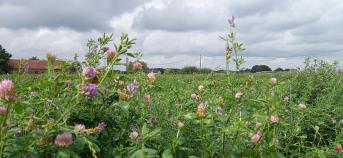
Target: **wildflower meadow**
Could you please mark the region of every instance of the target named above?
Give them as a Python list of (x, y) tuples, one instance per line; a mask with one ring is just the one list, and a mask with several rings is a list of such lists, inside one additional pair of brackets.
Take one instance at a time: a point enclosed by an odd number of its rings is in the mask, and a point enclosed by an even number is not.
[[(136, 42), (124, 33), (118, 42), (114, 42), (112, 35), (105, 34), (95, 40), (89, 40), (87, 46), (89, 52), (86, 59), (75, 73), (68, 72), (66, 67), (74, 61), (67, 62), (60, 72), (55, 72), (54, 67), (58, 57), (51, 53), (47, 55), (48, 72), (38, 75), (32, 75), (21, 71), (1, 76), (0, 89), (0, 157), (45, 158), (56, 157), (60, 158), (115, 157), (160, 157), (164, 158), (179, 157), (201, 158), (222, 157), (341, 157), (343, 153), (342, 143), (343, 133), (343, 90), (342, 75), (337, 70), (337, 64), (319, 60), (306, 60), (304, 67), (295, 72), (263, 74), (252, 74), (233, 72), (201, 74), (162, 74), (158, 72), (144, 72), (140, 60), (143, 54), (139, 52), (132, 52), (131, 48)], [(228, 44), (225, 53), (228, 64), (232, 53), (237, 71), (245, 60), (239, 53), (244, 50), (243, 46), (235, 40), (236, 33), (230, 32), (227, 38), (222, 37)], [(112, 69), (122, 64), (121, 60), (128, 55), (132, 62), (133, 73), (121, 74)], [(234, 32), (234, 16), (229, 21)]]

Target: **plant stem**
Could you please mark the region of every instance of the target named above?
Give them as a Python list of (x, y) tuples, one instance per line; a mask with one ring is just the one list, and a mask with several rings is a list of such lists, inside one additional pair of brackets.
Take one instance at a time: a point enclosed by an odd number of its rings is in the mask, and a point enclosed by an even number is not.
[(4, 157), (3, 156), (3, 152), (5, 147), (5, 141), (2, 139), (5, 138), (4, 134), (7, 134), (3, 131), (6, 129), (5, 125), (6, 127), (6, 123), (9, 116), (10, 110), (10, 105), (11, 105), (8, 101), (7, 104), (8, 102), (7, 107), (7, 112), (5, 114), (3, 121), (1, 125), (0, 134), (0, 158)]

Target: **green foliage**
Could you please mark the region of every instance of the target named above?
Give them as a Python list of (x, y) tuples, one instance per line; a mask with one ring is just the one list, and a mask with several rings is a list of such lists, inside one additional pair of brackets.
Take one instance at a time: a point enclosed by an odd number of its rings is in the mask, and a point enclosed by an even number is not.
[(272, 71), (271, 68), (266, 65), (255, 65), (251, 68), (251, 72), (253, 73), (267, 71)]
[(191, 74), (199, 72), (198, 68), (193, 66), (185, 66), (187, 67), (183, 67), (180, 71), (182, 72), (180, 73), (187, 74)]
[(0, 45), (0, 73), (8, 73), (10, 67), (9, 66), (7, 63), (7, 61), (13, 56), (10, 54)]
[(280, 67), (279, 67), (273, 71), (277, 72), (280, 72), (285, 71)]
[[(192, 74), (173, 74), (149, 76), (143, 71), (122, 75), (112, 73), (112, 68), (120, 64), (120, 56), (116, 59), (110, 60), (102, 71), (97, 72), (92, 82), (78, 69), (76, 74), (68, 74), (67, 70), (59, 73), (52, 72), (40, 75), (17, 74), (1, 76), (1, 79), (10, 79), (14, 81), (16, 99), (10, 100), (4, 96), (12, 93), (0, 94), (0, 157), (140, 157), (160, 157), (164, 158), (177, 157), (341, 157), (342, 153), (336, 152), (335, 148), (337, 144), (342, 144), (343, 134), (343, 99), (342, 95), (343, 91), (342, 74), (337, 72), (337, 62), (330, 63), (325, 61), (305, 60), (305, 67), (302, 71), (290, 73), (258, 74), (254, 76), (236, 73), (218, 74), (214, 73), (200, 74), (193, 74), (200, 71), (194, 67), (185, 69)], [(129, 53), (133, 40), (123, 33), (120, 43), (114, 47), (118, 54), (140, 58), (142, 53)], [(105, 58), (102, 50), (93, 51), (90, 57), (83, 63), (83, 67), (95, 65)], [(96, 41), (90, 40), (89, 47), (94, 49), (94, 44), (99, 45), (97, 49), (106, 46), (112, 40), (112, 36), (103, 35)], [(85, 93), (83, 87), (88, 85), (88, 81), (98, 86), (97, 92), (94, 96), (90, 96)], [(72, 142), (59, 143), (57, 138), (64, 133), (71, 134)], [(301, 102), (307, 107), (300, 106)]]
[[(39, 157), (46, 155), (61, 157), (116, 157), (211, 157), (282, 157), (312, 157), (317, 154), (326, 157), (338, 157), (334, 146), (342, 142), (343, 135), (340, 121), (343, 117), (342, 113), (343, 93), (342, 75), (336, 72), (337, 64), (320, 61), (309, 62), (302, 72), (274, 74), (278, 81), (274, 86), (270, 81), (270, 75), (259, 74), (253, 79), (245, 75), (233, 74), (163, 75), (157, 76), (156, 83), (150, 83), (144, 73), (138, 73), (120, 76), (109, 76), (113, 80), (107, 80), (99, 95), (92, 99), (78, 95), (77, 83), (81, 82), (78, 75), (57, 76), (53, 81), (49, 81), (46, 75), (40, 76), (38, 80), (33, 76), (23, 74), (19, 76), (15, 75), (10, 77), (16, 82), (17, 95), (22, 97), (14, 106), (10, 116), (13, 124), (8, 131), (4, 153), (5, 157), (17, 157), (24, 156)], [(138, 78), (139, 88), (135, 96), (127, 101), (119, 100), (119, 94), (114, 89), (124, 87), (117, 84), (119, 80), (131, 81)], [(53, 142), (54, 137), (64, 131), (73, 131), (73, 144), (65, 148), (59, 148)], [(105, 130), (99, 133), (91, 134), (80, 134), (74, 132), (74, 125), (82, 123), (88, 128), (95, 128), (99, 122), (106, 122), (107, 126)], [(200, 119), (197, 115), (197, 106), (201, 103), (207, 103), (206, 116)], [(251, 136), (258, 131), (262, 132), (262, 138), (257, 144), (251, 143)], [(278, 123), (273, 123), (269, 120), (271, 115), (277, 115), (280, 119)], [(68, 87), (62, 85), (65, 80), (72, 80), (74, 86)], [(145, 102), (144, 97), (148, 93), (152, 98), (151, 102)], [(304, 103), (307, 109), (301, 110), (296, 106), (300, 103)], [(198, 101), (189, 96), (195, 92), (199, 97)], [(240, 98), (235, 98), (235, 93), (239, 91), (244, 95)], [(133, 139), (130, 135), (134, 131), (138, 132), (138, 137)], [(204, 85), (205, 89), (202, 93), (198, 89), (198, 85)], [(256, 129), (255, 122), (262, 122), (262, 127)], [(289, 96), (289, 101), (284, 101), (283, 96)], [(217, 112), (220, 106), (222, 113)], [(32, 117), (34, 121), (30, 124)]]
[(199, 69), (199, 73), (207, 74), (212, 72), (212, 70), (208, 68), (201, 68), (203, 69)]
[[(207, 74), (213, 72), (211, 69), (207, 68), (198, 69), (197, 67), (191, 66), (186, 66), (184, 67), (178, 71), (176, 73), (176, 71), (172, 73), (190, 74), (198, 73), (199, 74)], [(172, 71), (171, 69), (170, 71)]]
[(246, 62), (242, 55), (241, 57), (238, 53), (245, 50), (245, 48), (243, 48), (243, 43), (238, 42), (237, 39), (237, 33), (234, 31), (235, 27), (235, 21), (234, 23), (235, 17), (232, 16), (231, 18), (233, 19), (229, 20), (230, 28), (230, 33), (227, 34), (227, 37), (221, 37), (220, 35), (220, 38), (226, 42), (227, 46), (225, 52), (227, 68), (227, 72), (228, 70), (228, 65), (230, 62), (230, 58), (231, 60), (232, 53), (234, 53), (234, 57), (233, 60), (235, 64), (236, 71), (240, 71), (241, 67), (241, 65), (245, 63)]

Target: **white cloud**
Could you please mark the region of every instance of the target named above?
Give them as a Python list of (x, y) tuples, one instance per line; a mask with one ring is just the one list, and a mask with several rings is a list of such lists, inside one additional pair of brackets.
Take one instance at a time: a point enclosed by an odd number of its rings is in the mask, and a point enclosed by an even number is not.
[[(297, 68), (306, 57), (343, 60), (341, 53), (343, 49), (343, 2), (339, 0), (324, 1), (320, 0), (287, 0), (283, 1), (267, 0), (220, 0), (216, 1), (208, 0), (169, 0), (131, 1), (125, 3), (102, 0), (97, 6), (92, 2), (86, 2), (77, 0), (67, 1), (21, 1), (17, 0), (9, 1), (0, 1), (0, 44), (17, 58), (36, 56), (44, 58), (47, 51), (56, 52), (61, 59), (72, 58), (75, 52), (83, 56), (87, 50), (85, 46), (86, 42), (89, 38), (95, 38), (105, 32), (113, 32), (117, 41), (122, 32), (128, 32), (131, 37), (137, 38), (137, 43), (133, 50), (142, 50), (145, 55), (144, 59), (154, 67), (180, 67), (188, 65), (198, 66), (199, 60), (199, 54), (203, 54), (203, 67), (215, 68), (224, 67), (224, 61), (223, 52), (225, 43), (217, 37), (228, 33), (227, 17), (234, 14), (237, 18), (237, 24), (238, 40), (244, 43), (247, 50), (241, 54), (246, 57), (247, 62), (243, 67), (250, 67), (255, 64), (266, 64), (272, 67)], [(76, 4), (80, 8), (75, 10)], [(52, 10), (59, 7), (59, 10)]]

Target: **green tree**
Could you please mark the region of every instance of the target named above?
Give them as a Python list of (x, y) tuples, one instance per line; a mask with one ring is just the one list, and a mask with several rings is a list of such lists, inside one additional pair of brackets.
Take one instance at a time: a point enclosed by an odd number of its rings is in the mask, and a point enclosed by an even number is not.
[(32, 56), (34, 57), (29, 58), (29, 60), (38, 60), (40, 59), (36, 56)]
[(256, 73), (257, 72), (268, 71), (272, 71), (271, 68), (266, 65), (254, 65), (251, 70), (251, 72)]
[(273, 71), (277, 72), (281, 72), (284, 71), (282, 68), (279, 67)]
[(186, 66), (181, 69), (181, 73), (186, 74), (191, 74), (199, 72), (199, 69), (197, 67), (191, 66)]
[(0, 73), (8, 73), (10, 67), (9, 66), (7, 63), (7, 61), (13, 56), (10, 54), (0, 45)]

